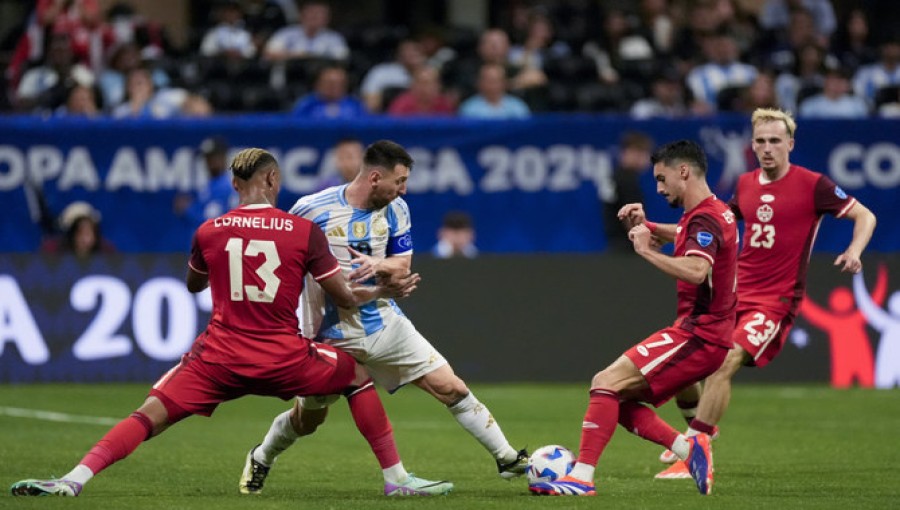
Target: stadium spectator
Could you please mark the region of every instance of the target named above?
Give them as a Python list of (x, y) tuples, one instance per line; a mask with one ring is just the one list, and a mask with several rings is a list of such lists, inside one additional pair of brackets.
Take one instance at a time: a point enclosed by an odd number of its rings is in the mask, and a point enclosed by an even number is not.
[(865, 11), (859, 7), (850, 11), (834, 35), (831, 42), (831, 51), (838, 59), (842, 67), (853, 73), (861, 66), (870, 64), (876, 61), (878, 57), (878, 52), (871, 42), (869, 23)]
[(388, 115), (393, 116), (446, 116), (455, 114), (455, 108), (449, 96), (443, 94), (440, 74), (435, 68), (423, 67), (414, 73), (412, 83), (409, 90), (402, 93), (395, 98), (388, 108)]
[(361, 141), (355, 138), (350, 137), (340, 139), (333, 147), (330, 153), (326, 168), (322, 174), (322, 178), (317, 187), (316, 191), (351, 182), (359, 172), (363, 162), (364, 147)]
[(486, 119), (520, 119), (530, 117), (531, 113), (527, 104), (517, 97), (507, 93), (507, 80), (504, 68), (495, 64), (484, 64), (479, 71), (478, 84), (478, 94), (467, 99), (460, 105), (459, 112), (460, 117)]
[(105, 21), (98, 0), (79, 0), (76, 2), (78, 15), (77, 20), (67, 30), (71, 38), (74, 58), (84, 64), (97, 75), (102, 71), (106, 63), (106, 57), (110, 49), (118, 43), (118, 37), (112, 26)]
[(92, 72), (85, 66), (74, 61), (69, 35), (62, 33), (56, 33), (50, 39), (44, 64), (26, 71), (20, 82), (15, 96), (15, 106), (20, 111), (31, 111), (36, 108), (53, 110), (66, 100), (66, 93), (69, 88), (76, 84), (90, 87), (94, 85), (95, 78)]
[(786, 111), (797, 112), (801, 101), (814, 93), (821, 91), (824, 84), (824, 70), (828, 67), (836, 65), (833, 59), (826, 54), (826, 49), (810, 41), (799, 48), (794, 59), (795, 63), (792, 70), (780, 73), (776, 79), (775, 86), (779, 100), (779, 106)]
[(880, 58), (878, 62), (864, 66), (858, 69), (853, 78), (853, 90), (856, 95), (865, 99), (870, 105), (874, 106), (877, 92), (881, 88), (900, 84), (900, 38), (884, 42), (880, 47)]
[(459, 211), (451, 211), (443, 216), (441, 227), (437, 231), (438, 241), (431, 251), (432, 255), (440, 259), (461, 258), (474, 258), (478, 256), (478, 250), (475, 244), (476, 234), (472, 219), (467, 213)]
[(791, 19), (797, 11), (804, 11), (809, 12), (813, 23), (813, 27), (818, 35), (817, 39), (827, 41), (837, 27), (836, 17), (831, 0), (767, 0), (760, 13), (759, 22), (762, 29), (775, 32), (784, 31), (791, 26)]
[(112, 109), (111, 114), (113, 118), (167, 118), (176, 115), (180, 109), (186, 96), (186, 91), (179, 89), (165, 89), (157, 90), (152, 80), (150, 69), (143, 67), (138, 67), (128, 72), (126, 79), (126, 90), (125, 101)]
[[(729, 206), (737, 220), (744, 220), (742, 250), (738, 259), (737, 284), (737, 321), (729, 338), (725, 335), (730, 350), (718, 370), (706, 378), (696, 410), (682, 408), (684, 412), (696, 412), (686, 435), (715, 436), (718, 425), (730, 402), (733, 376), (744, 366), (763, 368), (782, 351), (805, 293), (808, 262), (814, 239), (824, 214), (852, 220), (854, 224), (851, 240), (844, 252), (837, 256), (833, 264), (843, 272), (858, 273), (862, 268), (861, 256), (875, 228), (876, 218), (866, 207), (845, 192), (826, 176), (791, 163), (789, 154), (794, 149), (796, 124), (790, 115), (780, 110), (760, 109), (752, 114), (752, 147), (761, 167), (740, 176)], [(677, 478), (676, 474), (693, 470), (681, 462), (676, 462), (657, 478)], [(691, 385), (689, 399), (694, 400), (699, 390)]]
[(206, 57), (216, 57), (221, 56), (233, 59), (253, 58), (256, 53), (256, 47), (251, 34), (244, 26), (243, 19), (243, 13), (240, 2), (236, 0), (228, 0), (218, 7), (219, 23), (208, 31), (202, 41), (200, 48), (200, 54)]
[(107, 12), (108, 21), (115, 31), (117, 43), (137, 43), (142, 60), (149, 61), (166, 57), (172, 46), (161, 23), (145, 18), (130, 4), (122, 0), (113, 4)]
[(673, 18), (668, 0), (640, 0), (639, 12), (642, 25), (649, 35), (649, 41), (652, 45), (656, 54), (661, 55), (669, 55), (673, 48), (674, 44), (676, 26)]
[(38, 0), (35, 4), (34, 10), (25, 23), (24, 32), (17, 41), (6, 69), (6, 76), (12, 86), (17, 87), (22, 76), (30, 64), (40, 63), (46, 61), (46, 56), (50, 46), (50, 39), (55, 34), (68, 34), (70, 29), (78, 20), (78, 5), (76, 1)]
[(679, 118), (688, 114), (684, 98), (684, 88), (676, 70), (662, 71), (653, 79), (650, 90), (651, 96), (640, 99), (633, 104), (630, 111), (631, 116), (637, 119), (657, 118)]
[(396, 57), (394, 61), (377, 64), (368, 71), (362, 81), (361, 88), (361, 94), (368, 110), (373, 113), (382, 112), (391, 102), (390, 92), (400, 89), (408, 89), (412, 81), (412, 75), (425, 65), (426, 58), (419, 43), (411, 38), (400, 41), (396, 49)]
[(508, 62), (513, 66), (523, 70), (534, 70), (543, 71), (545, 61), (562, 57), (569, 55), (571, 51), (567, 43), (556, 38), (556, 33), (551, 19), (542, 10), (532, 9), (528, 14), (525, 34), (522, 42), (511, 47), (508, 54)]
[(282, 28), (288, 24), (288, 18), (284, 8), (283, 2), (276, 0), (244, 0), (242, 4), (246, 29), (252, 34), (255, 47), (259, 50), (264, 48), (265, 44), (274, 32)]
[(690, 88), (694, 101), (715, 111), (719, 91), (727, 87), (746, 86), (751, 84), (757, 75), (757, 70), (754, 66), (744, 63), (739, 60), (737, 44), (732, 36), (726, 31), (721, 30), (704, 37), (702, 45), (707, 62), (692, 69), (686, 77), (687, 86)]
[(882, 102), (877, 107), (876, 113), (877, 113), (879, 117), (888, 118), (900, 118), (900, 86), (894, 86), (892, 87), (888, 87), (881, 90)]
[(675, 41), (673, 45), (673, 55), (676, 67), (680, 75), (685, 76), (693, 68), (701, 63), (704, 53), (703, 42), (707, 36), (721, 30), (724, 24), (720, 11), (714, 8), (714, 0), (702, 0), (688, 4), (687, 24), (676, 31)]
[(807, 99), (800, 104), (799, 116), (806, 118), (866, 118), (869, 113), (869, 108), (865, 100), (853, 94), (851, 88), (849, 78), (846, 71), (834, 66), (827, 71), (822, 92)]
[(760, 60), (760, 66), (774, 69), (779, 72), (790, 72), (801, 64), (796, 60), (801, 57), (801, 52), (804, 46), (811, 45), (819, 46), (825, 54), (828, 40), (817, 35), (812, 15), (808, 10), (799, 9), (790, 13), (790, 29), (766, 33), (760, 40), (755, 50)]
[(607, 246), (609, 250), (626, 253), (635, 253), (627, 234), (632, 225), (627, 225), (619, 219), (618, 214), (622, 207), (630, 203), (642, 203), (644, 198), (641, 187), (641, 175), (651, 168), (651, 157), (654, 147), (654, 140), (645, 133), (637, 131), (626, 131), (620, 138), (616, 152), (616, 164), (611, 175), (611, 179), (598, 189), (602, 204)]
[[(711, 494), (713, 482), (713, 465), (709, 434), (689, 436), (680, 434), (643, 403), (659, 406), (685, 387), (692, 386), (716, 371), (732, 346), (728, 335), (734, 327), (736, 296), (734, 286), (737, 261), (738, 231), (727, 205), (717, 199), (707, 184), (707, 159), (701, 148), (692, 141), (682, 140), (662, 146), (652, 156), (653, 169), (658, 191), (672, 207), (684, 207), (684, 213), (677, 225), (659, 225), (646, 221), (641, 204), (629, 204), (620, 211), (620, 216), (636, 225), (628, 233), (635, 252), (664, 273), (676, 279), (678, 320), (669, 327), (652, 334), (629, 349), (603, 370), (595, 374), (590, 383), (589, 403), (582, 422), (580, 447), (576, 464), (567, 475), (555, 481), (531, 482), (528, 488), (532, 493), (559, 496), (596, 496), (594, 479), (596, 466), (618, 425), (643, 439), (667, 446), (682, 460), (689, 460), (690, 474), (702, 495)], [(660, 253), (657, 242), (675, 242), (673, 257)]]
[(177, 116), (191, 118), (197, 118), (208, 117), (214, 114), (214, 109), (210, 102), (203, 96), (195, 93), (188, 93), (181, 104), (180, 110)]
[(605, 13), (600, 37), (585, 44), (582, 52), (586, 56), (594, 60), (600, 81), (605, 84), (612, 86), (618, 86), (623, 80), (623, 68), (628, 62), (653, 60), (655, 56), (653, 47), (645, 35), (638, 30), (633, 19), (629, 17), (625, 11), (620, 8), (610, 8)]
[(530, 89), (541, 89), (547, 84), (547, 77), (542, 71), (535, 69), (525, 69), (512, 65), (508, 59), (510, 47), (509, 37), (505, 32), (499, 29), (488, 29), (483, 32), (479, 39), (476, 56), (462, 57), (458, 59), (443, 73), (448, 83), (449, 92), (455, 103), (461, 98), (468, 97), (477, 91), (480, 72), (483, 65), (488, 64), (499, 66), (503, 69), (507, 79), (508, 89), (523, 95)]
[(442, 29), (438, 27), (428, 27), (420, 32), (416, 38), (425, 56), (427, 66), (434, 68), (441, 72), (446, 66), (457, 58), (457, 51), (446, 44)]
[(82, 260), (87, 259), (96, 254), (116, 252), (113, 244), (103, 237), (101, 229), (101, 213), (88, 203), (83, 201), (77, 201), (68, 205), (60, 214), (57, 220), (61, 235), (48, 238), (42, 243), (41, 251), (50, 254), (70, 254)]
[(213, 136), (203, 140), (198, 150), (202, 154), (207, 178), (206, 183), (195, 195), (177, 195), (173, 203), (173, 212), (190, 223), (191, 227), (195, 229), (207, 220), (220, 216), (231, 210), (237, 205), (238, 197), (232, 185), (232, 176), (228, 166), (228, 158), (229, 144), (223, 137)]
[(337, 32), (328, 28), (331, 16), (331, 11), (329, 6), (326, 2), (313, 0), (304, 3), (300, 10), (300, 18), (299, 23), (281, 28), (273, 34), (266, 44), (263, 56), (266, 60), (277, 61), (300, 58), (319, 57), (340, 60), (346, 59), (349, 55), (349, 49), (343, 36)]
[(102, 112), (97, 100), (97, 92), (95, 88), (77, 84), (69, 89), (66, 102), (54, 110), (54, 115), (70, 117), (74, 116), (88, 118), (97, 117)]
[[(195, 233), (185, 282), (191, 294), (210, 288), (214, 313), (207, 328), (196, 338), (189, 353), (151, 388), (145, 402), (133, 413), (109, 430), (70, 472), (58, 479), (22, 480), (10, 487), (13, 496), (78, 496), (87, 482), (111, 465), (129, 456), (142, 443), (191, 415), (210, 416), (220, 403), (251, 394), (289, 399), (297, 395), (345, 395), (357, 427), (368, 442), (384, 472), (386, 495), (443, 494), (453, 489), (452, 483), (423, 480), (406, 473), (397, 451), (391, 426), (369, 375), (349, 354), (300, 336), (296, 307), (308, 273), (337, 304), (346, 307), (362, 305), (375, 299), (405, 296), (414, 289), (419, 275), (413, 275), (390, 287), (382, 285), (350, 285), (330, 251), (324, 233), (311, 223), (289, 215), (270, 205), (277, 203), (281, 182), (280, 170), (272, 155), (260, 149), (245, 149), (233, 161), (234, 185), (240, 196), (241, 207), (231, 212), (218, 226), (209, 221)], [(242, 273), (261, 275), (256, 285), (241, 285)]]
[(316, 77), (313, 92), (299, 99), (293, 110), (293, 115), (300, 117), (319, 119), (345, 119), (362, 117), (368, 115), (365, 105), (358, 99), (348, 94), (348, 78), (346, 70), (341, 66), (329, 65), (322, 68)]
[(760, 108), (777, 108), (779, 105), (779, 100), (775, 87), (775, 80), (771, 72), (766, 71), (758, 73), (756, 77), (751, 84), (745, 87), (741, 87), (734, 90), (735, 94), (730, 100), (720, 94), (717, 108), (721, 111), (734, 111), (749, 114)]
[[(125, 100), (127, 74), (132, 70), (142, 66), (142, 59), (138, 45), (133, 42), (121, 44), (112, 50), (109, 61), (109, 65), (100, 73), (98, 81), (102, 94), (104, 106), (107, 110), (112, 110)], [(155, 67), (150, 71), (154, 86), (158, 89), (166, 88), (170, 82), (169, 76), (161, 69)]]

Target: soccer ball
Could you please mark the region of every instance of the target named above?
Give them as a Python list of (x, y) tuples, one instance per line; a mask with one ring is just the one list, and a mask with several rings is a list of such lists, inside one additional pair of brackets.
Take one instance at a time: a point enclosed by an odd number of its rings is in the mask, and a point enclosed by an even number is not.
[(551, 482), (563, 477), (571, 471), (575, 463), (575, 457), (569, 449), (559, 445), (549, 445), (538, 448), (534, 451), (529, 459), (527, 473), (527, 477), (530, 484), (541, 482)]

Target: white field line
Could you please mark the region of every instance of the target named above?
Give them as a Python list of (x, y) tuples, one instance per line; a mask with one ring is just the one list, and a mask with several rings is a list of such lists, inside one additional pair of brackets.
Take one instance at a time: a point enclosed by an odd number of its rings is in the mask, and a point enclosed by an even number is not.
[(79, 423), (110, 426), (118, 423), (121, 419), (106, 417), (102, 417), (78, 415), (42, 410), (0, 406), (0, 415), (21, 418), (25, 418), (56, 422), (69, 423)]

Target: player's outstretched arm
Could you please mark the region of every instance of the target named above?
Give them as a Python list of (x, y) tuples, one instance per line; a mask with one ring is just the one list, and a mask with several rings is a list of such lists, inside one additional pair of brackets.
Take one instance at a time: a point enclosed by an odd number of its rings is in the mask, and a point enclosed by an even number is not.
[(629, 231), (629, 238), (633, 243), (636, 252), (665, 273), (673, 277), (698, 286), (704, 282), (711, 268), (711, 264), (707, 259), (697, 256), (689, 256), (673, 257), (660, 253), (652, 244), (652, 235), (649, 229), (644, 225), (638, 225)]
[(835, 259), (834, 266), (842, 266), (840, 271), (845, 272), (858, 273), (862, 268), (861, 255), (870, 240), (877, 222), (875, 215), (867, 208), (858, 202), (851, 207), (851, 209), (844, 217), (854, 221), (854, 228), (851, 241), (847, 249)]

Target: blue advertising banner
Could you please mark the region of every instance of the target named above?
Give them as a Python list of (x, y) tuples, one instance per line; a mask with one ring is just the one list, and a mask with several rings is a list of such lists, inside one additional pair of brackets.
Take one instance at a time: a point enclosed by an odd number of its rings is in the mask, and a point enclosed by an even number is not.
[[(668, 326), (675, 318), (673, 281), (637, 256), (621, 254), (584, 255), (486, 256), (471, 260), (422, 257), (413, 264), (424, 280), (414, 294), (398, 303), (420, 332), (451, 362), (456, 372), (469, 382), (589, 381), (591, 376), (653, 330)], [(212, 303), (208, 291), (191, 295), (184, 282), (187, 255), (100, 255), (84, 262), (71, 257), (39, 257), (21, 254), (0, 256), (0, 383), (154, 381), (176, 364), (208, 322)], [(812, 256), (808, 292), (787, 342), (773, 363), (761, 370), (741, 370), (736, 380), (759, 382), (828, 382), (835, 387), (894, 388), (900, 386), (900, 255), (867, 255), (863, 274), (849, 275), (832, 266), (832, 256)], [(548, 293), (565, 299), (539, 299)]]
[[(527, 121), (399, 120), (376, 118), (359, 121), (318, 123), (279, 116), (224, 117), (198, 120), (146, 121), (0, 118), (0, 196), (6, 212), (0, 222), (0, 252), (34, 252), (40, 244), (39, 212), (41, 201), (55, 215), (74, 200), (87, 200), (102, 213), (103, 232), (121, 252), (186, 252), (195, 226), (173, 214), (175, 195), (202, 189), (207, 178), (197, 148), (205, 137), (218, 134), (229, 140), (233, 152), (246, 147), (261, 147), (273, 151), (281, 164), (284, 182), (279, 207), (289, 208), (298, 197), (316, 191), (333, 178), (331, 146), (340, 139), (353, 136), (367, 143), (383, 138), (392, 139), (406, 146), (416, 161), (409, 183), (407, 199), (412, 210), (414, 243), (419, 254), (429, 251), (444, 213), (463, 209), (473, 217), (482, 253), (595, 252), (604, 250), (606, 242), (602, 224), (600, 196), (608, 192), (619, 137), (626, 130), (644, 131), (658, 143), (687, 138), (700, 142), (710, 157), (710, 182), (723, 200), (729, 198), (737, 176), (757, 165), (750, 147), (750, 120), (742, 115), (675, 121), (635, 121), (627, 118), (587, 116), (541, 116)], [(880, 221), (870, 248), (877, 251), (900, 251), (900, 121), (869, 119), (862, 121), (801, 121), (791, 161), (824, 173), (874, 211)], [(842, 252), (853, 228), (851, 222), (827, 220), (816, 246), (819, 251)], [(648, 216), (658, 221), (674, 221), (679, 215), (657, 197), (651, 171), (643, 173), (642, 184)]]

